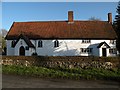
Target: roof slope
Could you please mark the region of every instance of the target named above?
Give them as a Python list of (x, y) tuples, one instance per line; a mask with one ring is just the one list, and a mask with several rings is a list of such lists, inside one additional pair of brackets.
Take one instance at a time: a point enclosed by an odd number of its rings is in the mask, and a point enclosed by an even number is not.
[(70, 24), (69, 25), (68, 21), (48, 21), (44, 22), (14, 22), (9, 31), (6, 37), (6, 39), (16, 39), (20, 34), (24, 34), (26, 36), (31, 39), (49, 39), (47, 38), (52, 39), (72, 39), (81, 38), (88, 39), (86, 38), (92, 39), (90, 38), (95, 39), (115, 39), (117, 37), (115, 32), (111, 24), (106, 21), (74, 21), (74, 23)]
[(106, 48), (110, 48), (110, 47), (106, 42), (102, 42), (96, 47), (99, 48), (104, 44), (108, 47)]
[(24, 39), (24, 40), (29, 47), (35, 48), (35, 47), (29, 39), (24, 35), (20, 34), (18, 38), (17, 39), (17, 40), (14, 45), (13, 47), (15, 47), (19, 40), (20, 39)]

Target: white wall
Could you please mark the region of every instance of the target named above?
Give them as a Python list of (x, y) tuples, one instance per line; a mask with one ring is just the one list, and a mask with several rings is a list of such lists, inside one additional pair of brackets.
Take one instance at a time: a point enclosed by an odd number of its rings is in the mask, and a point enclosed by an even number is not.
[[(37, 54), (43, 56), (88, 56), (88, 54), (82, 53), (81, 54), (80, 48), (93, 48), (93, 51), (91, 55), (97, 56), (101, 56), (102, 54), (101, 48), (97, 48), (97, 47), (99, 44), (100, 43), (105, 41), (108, 44), (112, 47), (116, 47), (114, 46), (116, 45), (110, 44), (110, 40), (91, 40), (91, 43), (82, 43), (82, 40), (58, 40), (59, 42), (59, 47), (54, 47), (54, 41), (56, 40), (41, 40), (43, 41), (43, 45), (42, 49), (41, 47), (38, 47), (38, 41), (40, 40), (36, 40), (36, 46), (35, 43), (35, 40), (31, 40), (31, 41), (33, 44), (34, 46), (35, 45), (36, 49)], [(19, 55), (19, 49), (21, 46), (25, 46), (23, 47), (27, 46), (26, 42), (24, 40), (20, 39), (15, 47), (15, 51), (13, 50), (14, 49), (8, 48), (7, 52), (9, 53), (6, 55)], [(31, 48), (28, 49), (30, 50), (26, 50), (25, 53), (26, 56), (31, 56), (34, 51), (35, 53), (35, 49)], [(8, 45), (7, 46), (9, 47), (11, 41), (10, 40), (6, 42), (8, 42)], [(107, 56), (110, 56), (109, 52), (108, 54), (109, 50), (109, 49), (107, 49)], [(23, 44), (21, 45), (20, 41), (21, 42), (22, 40)]]
[(14, 55), (14, 48), (11, 47), (11, 44), (12, 40), (8, 40), (6, 41), (7, 49), (7, 55), (9, 56)]
[[(27, 46), (28, 46), (24, 40), (22, 39), (20, 39), (17, 43), (15, 47), (13, 48), (12, 49), (11, 44), (12, 40), (8, 40), (7, 43), (7, 55), (10, 56), (14, 55), (15, 56), (19, 56), (19, 50), (22, 45), (24, 48)], [(33, 53), (34, 52), (36, 51), (32, 48), (29, 48), (29, 50), (25, 50), (25, 56), (31, 56)], [(22, 41), (22, 44), (21, 43)]]
[[(38, 54), (38, 55), (47, 56), (88, 56), (88, 54), (82, 53), (81, 54), (80, 48), (93, 48), (93, 51), (91, 55), (97, 56), (101, 55), (99, 51), (99, 48), (96, 47), (100, 44), (99, 43), (106, 41), (105, 42), (109, 44), (110, 40), (91, 40), (91, 43), (82, 43), (82, 40), (59, 40), (59, 47), (54, 47), (54, 41), (56, 40), (43, 40), (43, 47), (41, 48), (35, 47), (37, 48), (36, 51)], [(109, 50), (107, 48), (107, 55), (109, 56), (108, 54)], [(37, 42), (38, 44), (38, 39)]]

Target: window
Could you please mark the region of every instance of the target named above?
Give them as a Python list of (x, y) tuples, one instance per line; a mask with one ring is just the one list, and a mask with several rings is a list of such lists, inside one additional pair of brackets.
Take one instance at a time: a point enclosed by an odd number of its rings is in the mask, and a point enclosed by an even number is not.
[(14, 39), (11, 43), (11, 47), (14, 47), (15, 42)]
[(38, 41), (38, 47), (42, 47), (42, 41), (40, 41), (42, 40)]
[(29, 50), (29, 47), (27, 46), (24, 48), (27, 50)]
[(109, 53), (112, 54), (117, 54), (117, 50), (114, 48), (110, 49), (109, 48)]
[(90, 43), (92, 41), (90, 40), (82, 40), (82, 43)]
[(20, 42), (22, 46), (22, 41), (20, 41)]
[(54, 47), (59, 47), (59, 41), (57, 40), (55, 41), (54, 42)]
[(110, 40), (110, 44), (115, 44), (116, 43), (115, 40)]
[(81, 48), (81, 53), (92, 53), (92, 48)]

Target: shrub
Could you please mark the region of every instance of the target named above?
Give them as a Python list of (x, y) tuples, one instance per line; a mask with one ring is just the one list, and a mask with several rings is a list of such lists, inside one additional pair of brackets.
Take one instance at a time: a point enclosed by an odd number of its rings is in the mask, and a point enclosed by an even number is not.
[(114, 80), (120, 80), (120, 70), (118, 69), (113, 69), (109, 70), (101, 69), (94, 68), (88, 69), (74, 68), (70, 69), (66, 68), (52, 68), (38, 67), (34, 66), (30, 67), (22, 66), (15, 66), (3, 65), (3, 69), (2, 67), (3, 73), (17, 74), (20, 75), (25, 75), (34, 76), (48, 78), (61, 78), (65, 79), (63, 78), (70, 79), (88, 79), (86, 80), (91, 79), (99, 79)]

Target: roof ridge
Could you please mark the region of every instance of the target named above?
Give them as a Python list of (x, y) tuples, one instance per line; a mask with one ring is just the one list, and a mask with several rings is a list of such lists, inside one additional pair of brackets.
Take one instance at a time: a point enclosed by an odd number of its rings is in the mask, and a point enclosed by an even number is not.
[[(19, 22), (13, 22), (16, 23), (29, 23), (42, 22), (69, 22), (67, 20), (61, 21), (63, 20), (59, 21), (31, 21)], [(74, 22), (109, 22), (107, 21), (98, 21), (92, 20), (94, 21), (90, 20), (74, 20)]]

